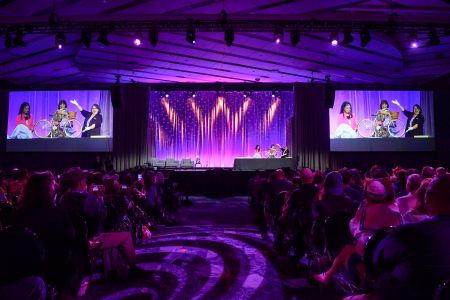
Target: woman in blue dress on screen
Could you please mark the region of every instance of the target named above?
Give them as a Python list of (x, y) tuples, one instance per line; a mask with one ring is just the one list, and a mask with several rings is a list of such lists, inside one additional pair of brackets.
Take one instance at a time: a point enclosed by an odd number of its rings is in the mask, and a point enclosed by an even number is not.
[(392, 103), (396, 104), (402, 111), (405, 116), (407, 117), (407, 121), (406, 124), (407, 128), (405, 132), (405, 137), (411, 137), (423, 135), (423, 125), (425, 121), (423, 116), (421, 107), (417, 104), (413, 104), (413, 112), (407, 110), (400, 104), (398, 100), (393, 100)]
[(78, 103), (75, 99), (69, 102), (73, 104), (79, 109), (81, 113), (85, 118), (82, 129), (82, 137), (87, 137), (98, 136), (102, 133), (100, 131), (102, 123), (102, 119), (101, 110), (98, 104), (93, 104), (90, 112), (83, 109)]
[(334, 138), (357, 138), (358, 136), (356, 132), (357, 130), (357, 125), (356, 118), (352, 111), (352, 107), (349, 101), (344, 101), (341, 106), (340, 113), (337, 118), (337, 127), (335, 133)]

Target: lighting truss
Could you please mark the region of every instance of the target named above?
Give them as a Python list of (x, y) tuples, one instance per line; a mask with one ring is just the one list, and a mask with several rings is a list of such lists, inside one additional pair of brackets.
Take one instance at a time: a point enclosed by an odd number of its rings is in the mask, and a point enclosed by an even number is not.
[[(150, 21), (146, 20), (122, 21), (62, 21), (51, 25), (47, 22), (15, 23), (4, 23), (0, 24), (0, 33), (2, 35), (19, 30), (29, 32), (31, 27), (33, 34), (51, 34), (55, 32), (74, 33), (80, 33), (84, 31), (97, 32), (100, 30), (105, 30), (109, 32), (147, 32), (150, 30), (156, 30), (160, 32), (184, 32), (188, 29), (194, 26), (198, 32), (223, 32), (224, 26), (222, 20), (154, 20)], [(361, 22), (349, 21), (339, 21), (301, 20), (297, 21), (287, 20), (233, 20), (232, 23), (234, 32), (273, 32), (282, 27), (285, 31), (296, 30), (303, 32), (328, 32), (348, 30), (359, 31), (369, 27), (371, 32), (385, 32), (392, 31), (392, 27), (388, 22), (380, 21)], [(450, 28), (449, 24), (433, 23), (435, 24), (406, 22), (404, 23), (397, 23), (395, 30), (398, 33), (407, 33), (413, 31), (427, 34), (431, 28), (438, 32), (447, 32)]]

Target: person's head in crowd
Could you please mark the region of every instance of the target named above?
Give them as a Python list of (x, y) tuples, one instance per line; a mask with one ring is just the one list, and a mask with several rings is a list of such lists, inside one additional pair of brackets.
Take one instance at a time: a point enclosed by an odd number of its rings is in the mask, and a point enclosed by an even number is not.
[(52, 205), (53, 203), (55, 192), (55, 183), (54, 178), (52, 173), (48, 171), (44, 171), (42, 172), (35, 172), (31, 173), (26, 181), (21, 194), (19, 198), (19, 207), (25, 208), (36, 207), (47, 207)]
[(299, 173), (299, 177), (301, 180), (302, 184), (309, 184), (313, 183), (314, 177), (314, 175), (310, 168), (304, 168), (302, 169), (301, 169)]
[(64, 185), (67, 190), (76, 191), (86, 191), (87, 187), (86, 179), (86, 175), (84, 171), (79, 167), (74, 167), (70, 168), (64, 172), (61, 179), (61, 183)]
[(58, 103), (58, 110), (62, 110), (60, 109), (64, 110), (67, 109), (67, 102), (65, 100), (61, 99)]
[(87, 178), (87, 183), (88, 187), (92, 185), (103, 185), (103, 173), (99, 172), (92, 172)]
[(446, 175), (433, 179), (428, 186), (426, 193), (425, 200), (426, 205), (428, 214), (433, 216), (437, 215), (441, 215), (450, 214), (450, 174), (446, 174)]
[(323, 190), (326, 195), (339, 196), (343, 194), (344, 194), (342, 177), (340, 173), (336, 171), (332, 171), (326, 175), (324, 184), (323, 189)]
[(420, 174), (420, 171), (418, 169), (412, 168), (410, 168), (406, 170), (406, 177), (408, 177), (413, 174)]
[(155, 174), (154, 172), (150, 170), (146, 170), (143, 175), (144, 186), (146, 190), (150, 189), (155, 183)]
[(314, 173), (313, 179), (313, 183), (318, 186), (322, 186), (322, 185), (324, 181), (324, 173), (322, 171), (318, 170), (317, 169)]
[(361, 171), (355, 168), (351, 168), (353, 169), (349, 169), (351, 176), (350, 184), (355, 185), (362, 186), (362, 180)]
[(15, 181), (16, 180), (24, 180), (26, 178), (27, 174), (28, 173), (26, 169), (22, 168), (13, 168), (11, 171), (11, 176), (10, 174), (11, 179)]
[(273, 179), (274, 178), (276, 180), (281, 180), (285, 179), (285, 174), (283, 170), (281, 169), (277, 169), (274, 173)]
[(302, 185), (302, 181), (300, 177), (296, 176), (295, 176), (292, 178), (293, 190), (296, 189), (297, 189)]
[(347, 169), (342, 169), (338, 172), (341, 174), (343, 181), (344, 186), (348, 186), (350, 183), (352, 177), (350, 171)]
[(397, 174), (397, 185), (399, 190), (406, 190), (406, 189), (407, 175), (406, 177), (407, 171), (405, 170), (400, 170)]
[(133, 175), (128, 171), (124, 171), (120, 172), (118, 180), (121, 185), (126, 185), (124, 186), (131, 187), (133, 184)]
[(436, 169), (435, 176), (438, 177), (439, 177), (443, 176), (447, 174), (447, 169), (443, 167), (439, 167), (437, 168)]
[(380, 169), (383, 169), (380, 165), (376, 164), (374, 165), (370, 168), (368, 173), (366, 177), (373, 178), (374, 178), (374, 173)]
[(426, 191), (429, 185), (429, 184), (432, 180), (432, 178), (427, 178), (423, 179), (416, 193), (417, 203), (415, 209), (419, 211), (420, 212), (425, 213), (427, 212), (426, 207), (425, 199)]
[(422, 169), (422, 170), (421, 174), (423, 178), (433, 178), (435, 175), (435, 171), (433, 167), (429, 166), (424, 166)]
[(407, 181), (406, 190), (411, 193), (415, 193), (420, 186), (421, 183), (423, 178), (422, 177), (421, 175), (417, 174), (411, 174), (407, 179)]
[(368, 182), (365, 189), (365, 199), (367, 200), (368, 204), (381, 203), (389, 203), (388, 190), (384, 183), (377, 179), (373, 179)]
[(165, 184), (164, 183), (165, 179), (163, 173), (161, 172), (157, 172), (155, 175), (155, 183), (159, 185)]
[(105, 195), (112, 195), (116, 194), (120, 192), (120, 186), (118, 182), (116, 182), (112, 176), (105, 176), (103, 180), (103, 183), (105, 187)]
[(18, 116), (19, 115), (23, 115), (28, 116), (30, 113), (30, 104), (27, 102), (22, 102), (19, 108)]

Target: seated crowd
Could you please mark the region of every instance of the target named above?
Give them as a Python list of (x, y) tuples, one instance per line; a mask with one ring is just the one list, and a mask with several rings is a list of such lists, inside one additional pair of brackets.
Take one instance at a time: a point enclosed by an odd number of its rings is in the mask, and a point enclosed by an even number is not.
[(303, 257), (308, 260), (307, 266), (313, 280), (324, 286), (331, 284), (341, 287), (344, 294), (348, 294), (350, 299), (432, 299), (439, 291), (440, 284), (448, 289), (450, 282), (450, 175), (445, 168), (424, 167), (421, 171), (413, 169), (394, 168), (391, 174), (376, 164), (363, 175), (359, 170), (343, 168), (337, 171), (328, 170), (324, 172), (304, 168), (296, 172), (277, 170), (272, 173), (258, 173), (249, 183), (251, 205), (263, 216), (267, 228), (274, 233), (274, 249), (284, 255), (288, 254), (301, 265)]
[(104, 254), (106, 250), (117, 249), (125, 265), (130, 277), (146, 277), (149, 273), (136, 266), (135, 246), (151, 236), (150, 230), (160, 223), (174, 223), (179, 203), (179, 195), (175, 189), (176, 184), (171, 181), (168, 173), (154, 172), (150, 170), (129, 170), (118, 173), (114, 172), (105, 173), (94, 171), (84, 171), (78, 167), (66, 169), (63, 174), (56, 176), (51, 171), (31, 172), (24, 170), (14, 169), (8, 176), (0, 170), (0, 246), (0, 299), (45, 299), (48, 295), (51, 286), (53, 298), (61, 299), (74, 297), (79, 294), (83, 276), (92, 275), (94, 261), (92, 257), (96, 254)]

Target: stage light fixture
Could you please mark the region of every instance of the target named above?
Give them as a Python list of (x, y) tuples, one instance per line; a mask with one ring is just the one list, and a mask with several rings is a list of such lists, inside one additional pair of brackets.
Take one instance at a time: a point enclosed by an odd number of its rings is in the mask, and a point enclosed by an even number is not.
[(87, 48), (90, 48), (92, 37), (92, 33), (89, 31), (82, 31), (81, 36), (81, 41), (83, 45)]
[(418, 37), (416, 33), (411, 33), (408, 37), (408, 43), (410, 48), (418, 48), (419, 46)]
[(6, 33), (4, 39), (4, 44), (5, 48), (13, 48), (14, 46), (13, 40), (11, 35), (10, 33)]
[(143, 38), (141, 33), (139, 32), (135, 34), (133, 38), (133, 44), (136, 46), (141, 46), (143, 41)]
[(105, 30), (101, 30), (99, 33), (99, 35), (97, 39), (98, 42), (105, 46), (109, 46), (110, 44), (109, 40), (108, 39), (108, 32)]
[(339, 43), (342, 45), (346, 45), (352, 43), (354, 40), (352, 33), (352, 31), (348, 29), (349, 30), (344, 30), (343, 33), (344, 36), (342, 41)]
[(191, 28), (186, 30), (186, 41), (191, 44), (196, 44), (196, 36), (195, 29), (193, 28)]
[(332, 46), (338, 46), (339, 42), (338, 41), (339, 36), (338, 32), (333, 32), (331, 33), (330, 34), (330, 42)]
[(24, 41), (24, 37), (25, 35), (22, 30), (21, 32), (20, 30), (16, 32), (16, 35), (13, 41), (14, 45), (17, 46), (24, 47), (28, 44)]
[(434, 29), (430, 31), (429, 36), (429, 41), (427, 42), (427, 46), (436, 46), (440, 45), (440, 39), (436, 31)]
[(300, 31), (298, 29), (294, 29), (290, 31), (290, 39), (292, 46), (296, 47), (295, 46), (300, 42)]
[(150, 44), (154, 47), (156, 47), (159, 39), (159, 34), (157, 29), (150, 29), (148, 33), (148, 36)]
[(62, 49), (63, 45), (64, 47), (66, 43), (66, 38), (64, 33), (57, 33), (55, 36), (55, 44), (58, 49)]
[(227, 46), (230, 47), (234, 41), (235, 35), (234, 30), (232, 29), (226, 29), (224, 32), (224, 39)]
[(283, 29), (278, 29), (274, 31), (274, 41), (276, 44), (280, 44), (283, 40)]
[(360, 35), (360, 44), (363, 48), (367, 46), (371, 40), (371, 35), (369, 30), (367, 29), (369, 28), (365, 28), (361, 30)]

